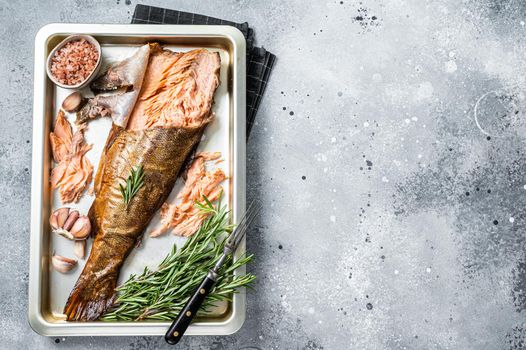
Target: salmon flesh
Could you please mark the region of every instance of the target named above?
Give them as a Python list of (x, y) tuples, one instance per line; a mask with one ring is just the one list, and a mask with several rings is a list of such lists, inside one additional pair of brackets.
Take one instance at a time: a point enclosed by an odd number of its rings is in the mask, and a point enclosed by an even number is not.
[[(108, 137), (95, 179), (95, 189), (96, 197), (89, 213), (95, 237), (89, 258), (69, 297), (64, 310), (67, 320), (92, 321), (102, 316), (112, 305), (120, 269), (128, 255), (136, 245), (153, 216), (169, 195), (186, 160), (201, 139), (204, 130), (214, 117), (211, 111), (214, 93), (219, 84), (220, 59), (218, 54), (202, 49), (180, 54), (164, 49), (154, 43), (139, 97), (125, 129), (114, 124)], [(142, 166), (144, 173), (144, 185), (126, 206), (119, 185), (125, 183), (133, 167)]]

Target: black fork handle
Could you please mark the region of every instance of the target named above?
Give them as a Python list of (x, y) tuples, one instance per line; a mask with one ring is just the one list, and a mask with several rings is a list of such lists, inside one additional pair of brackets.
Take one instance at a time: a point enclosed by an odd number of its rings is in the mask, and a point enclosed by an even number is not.
[(209, 272), (195, 292), (193, 296), (190, 298), (181, 311), (178, 316), (173, 322), (165, 335), (165, 341), (173, 346), (178, 343), (186, 331), (192, 320), (197, 313), (206, 297), (211, 291), (216, 282), (216, 273), (210, 270)]

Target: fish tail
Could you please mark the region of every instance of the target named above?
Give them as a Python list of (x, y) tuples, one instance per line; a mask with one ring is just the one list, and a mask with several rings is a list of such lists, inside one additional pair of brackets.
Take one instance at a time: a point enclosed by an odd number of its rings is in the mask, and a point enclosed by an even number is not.
[(115, 291), (117, 276), (109, 275), (97, 278), (93, 273), (86, 276), (81, 276), (86, 278), (79, 279), (76, 284), (69, 297), (64, 309), (64, 313), (67, 317), (67, 321), (94, 321), (101, 317), (112, 305), (115, 297)]
[[(136, 243), (136, 239), (119, 239), (116, 235), (109, 239), (98, 228), (96, 224), (94, 224), (95, 239), (88, 260), (69, 297), (64, 308), (64, 313), (69, 321), (95, 321), (105, 314), (111, 307), (116, 297), (116, 288), (118, 276), (121, 267), (127, 254), (121, 254), (120, 251), (129, 252)], [(95, 215), (94, 211), (90, 211), (90, 217)], [(98, 222), (92, 218), (92, 222)]]

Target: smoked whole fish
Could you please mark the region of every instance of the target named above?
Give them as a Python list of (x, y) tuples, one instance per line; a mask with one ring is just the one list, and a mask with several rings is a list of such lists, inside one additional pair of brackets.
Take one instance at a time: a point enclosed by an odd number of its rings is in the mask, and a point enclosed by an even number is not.
[[(103, 315), (112, 304), (115, 297), (115, 289), (121, 266), (143, 233), (155, 213), (161, 206), (171, 191), (187, 159), (201, 139), (204, 130), (214, 117), (211, 111), (214, 93), (219, 84), (220, 59), (218, 54), (202, 49), (181, 53), (164, 50), (157, 44), (151, 44), (151, 51), (147, 68), (137, 102), (125, 128), (114, 124), (108, 136), (95, 179), (95, 199), (89, 214), (95, 237), (89, 258), (65, 305), (64, 313), (70, 321), (93, 321)], [(124, 184), (132, 169), (141, 165), (144, 172), (144, 185), (126, 206), (118, 184)]]

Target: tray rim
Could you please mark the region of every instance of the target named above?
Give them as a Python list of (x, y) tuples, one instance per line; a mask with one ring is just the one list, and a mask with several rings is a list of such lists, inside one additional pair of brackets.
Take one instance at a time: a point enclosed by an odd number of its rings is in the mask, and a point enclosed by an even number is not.
[[(32, 153), (31, 208), (30, 239), (30, 254), (28, 302), (28, 319), (30, 327), (38, 334), (45, 336), (145, 336), (164, 335), (169, 322), (147, 322), (142, 323), (124, 322), (115, 323), (95, 322), (65, 322), (55, 323), (47, 321), (42, 312), (41, 274), (45, 264), (43, 254), (41, 241), (44, 222), (42, 207), (44, 184), (44, 154), (46, 147), (44, 143), (46, 92), (45, 52), (48, 39), (53, 35), (87, 33), (94, 35), (143, 36), (176, 36), (219, 37), (228, 39), (233, 47), (232, 72), (232, 114), (232, 153), (233, 157), (232, 206), (233, 219), (236, 223), (244, 211), (246, 203), (246, 119), (246, 42), (244, 36), (237, 28), (229, 26), (207, 25), (125, 24), (87, 24), (53, 23), (41, 28), (35, 36), (34, 84)], [(233, 311), (228, 318), (220, 322), (196, 322), (188, 328), (187, 335), (227, 335), (237, 332), (244, 324), (246, 313), (246, 293), (243, 289), (234, 295), (231, 306)], [(236, 253), (236, 259), (245, 252), (245, 239)], [(237, 270), (235, 274), (245, 274), (245, 266)]]

